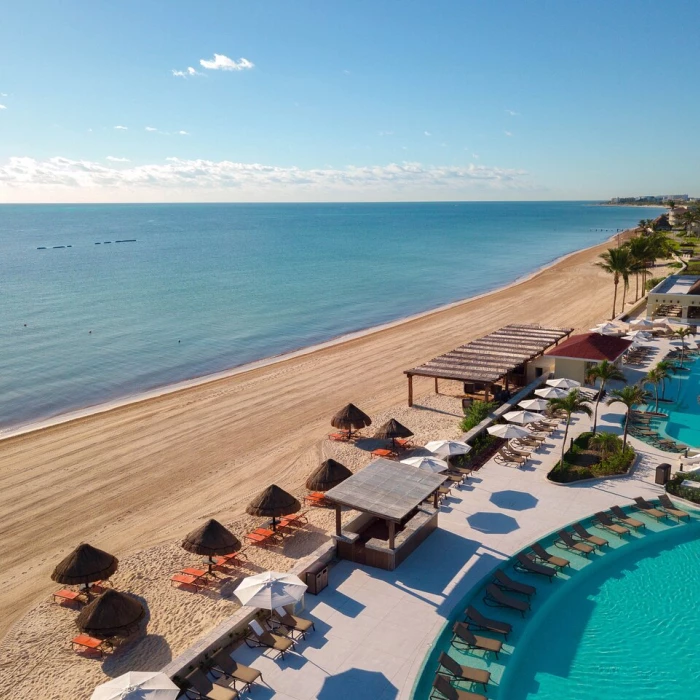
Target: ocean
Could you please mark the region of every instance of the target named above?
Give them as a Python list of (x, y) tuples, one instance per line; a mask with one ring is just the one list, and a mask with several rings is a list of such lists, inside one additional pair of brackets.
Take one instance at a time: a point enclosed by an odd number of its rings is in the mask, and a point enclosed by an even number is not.
[(227, 369), (421, 312), (502, 286), (574, 250), (597, 243), (661, 210), (594, 206), (585, 202), (469, 202), (461, 203), (348, 204), (10, 205), (0, 205), (0, 320), (0, 430)]

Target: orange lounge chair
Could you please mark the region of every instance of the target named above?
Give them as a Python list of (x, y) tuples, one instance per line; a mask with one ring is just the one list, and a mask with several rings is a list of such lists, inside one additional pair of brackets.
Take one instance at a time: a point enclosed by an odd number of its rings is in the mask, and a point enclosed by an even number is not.
[(108, 641), (92, 637), (86, 634), (81, 634), (71, 640), (72, 649), (75, 651), (82, 651), (87, 650), (99, 652), (100, 659), (104, 656), (106, 652), (112, 650), (112, 644)]
[(391, 449), (382, 448), (378, 448), (371, 452), (372, 456), (377, 457), (388, 458), (394, 454)]
[(85, 592), (78, 592), (67, 589), (62, 589), (57, 591), (52, 594), (53, 602), (59, 604), (63, 602), (84, 602), (83, 597)]
[(231, 567), (244, 566), (247, 561), (246, 557), (241, 551), (227, 555), (223, 555), (212, 558), (213, 564), (213, 568), (218, 570), (218, 569)]
[(344, 431), (328, 434), (328, 438), (333, 441), (346, 441), (350, 439), (349, 432)]
[(171, 585), (182, 585), (194, 587), (196, 591), (198, 591), (206, 586), (204, 578), (200, 576), (196, 576), (189, 574), (181, 573), (177, 573), (172, 575), (170, 579)]
[(310, 505), (315, 506), (323, 506), (327, 505), (325, 494), (320, 492), (315, 492), (305, 496), (304, 501)]

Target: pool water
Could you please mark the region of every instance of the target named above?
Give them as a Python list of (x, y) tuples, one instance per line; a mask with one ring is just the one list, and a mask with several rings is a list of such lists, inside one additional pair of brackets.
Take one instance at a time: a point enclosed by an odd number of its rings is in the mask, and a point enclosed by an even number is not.
[[(696, 359), (685, 359), (684, 364), (690, 371), (675, 372), (671, 378), (666, 381), (665, 397), (673, 402), (659, 402), (660, 411), (668, 414), (668, 419), (659, 421), (654, 427), (669, 438), (693, 447), (700, 447), (700, 362)], [(653, 410), (654, 402), (647, 408)]]
[[(440, 652), (446, 652), (461, 664), (490, 670), (492, 681), (485, 694), (491, 700), (604, 700), (622, 697), (632, 700), (686, 700), (700, 697), (700, 614), (700, 520), (695, 512), (690, 522), (678, 523), (667, 518), (659, 522), (630, 510), (630, 514), (646, 523), (646, 528), (621, 539), (596, 527), (590, 520), (584, 522), (588, 530), (609, 540), (609, 546), (587, 558), (555, 548), (552, 537), (540, 540), (551, 553), (566, 557), (572, 563), (551, 583), (537, 576), (517, 573), (509, 563), (504, 568), (510, 577), (538, 587), (531, 601), (532, 609), (523, 619), (516, 611), (487, 607), (482, 600), (486, 584), (492, 580), (492, 573), (470, 592), (443, 629), (426, 658), (424, 668), (414, 690), (414, 700), (428, 699)], [(463, 611), (469, 603), (490, 617), (510, 622), (514, 627), (498, 658), (484, 652), (457, 649), (450, 644), (454, 620), (463, 620)], [(461, 685), (463, 689), (483, 693), (481, 686)]]

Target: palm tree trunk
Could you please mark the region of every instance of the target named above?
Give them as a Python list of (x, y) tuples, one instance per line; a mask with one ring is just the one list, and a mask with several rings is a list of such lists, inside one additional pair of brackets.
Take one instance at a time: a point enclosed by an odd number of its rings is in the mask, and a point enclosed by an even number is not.
[(635, 302), (638, 301), (639, 297), (639, 272), (635, 272)]
[(626, 414), (624, 426), (623, 441), (623, 453), (626, 448), (627, 435), (628, 431), (629, 416), (630, 412), (630, 408), (629, 406)]
[(619, 281), (615, 281), (614, 284), (614, 293), (613, 306), (612, 315), (610, 320), (613, 320), (615, 317), (617, 292)]
[(658, 413), (658, 404), (659, 400), (658, 391), (658, 383), (654, 383), (655, 397), (655, 412)]
[(624, 281), (623, 286), (623, 295), (621, 308), (621, 312), (623, 312), (625, 307), (625, 306), (626, 295), (628, 287), (628, 283)]
[(598, 408), (600, 400), (600, 395), (602, 392), (602, 388), (598, 395), (598, 397), (595, 403), (592, 430), (592, 434), (594, 435), (596, 434), (597, 426), (597, 418)]
[(571, 414), (567, 414), (567, 418), (565, 432), (563, 440), (562, 449), (561, 460), (562, 468), (564, 465), (564, 457), (566, 449), (566, 444), (568, 433), (571, 418)]

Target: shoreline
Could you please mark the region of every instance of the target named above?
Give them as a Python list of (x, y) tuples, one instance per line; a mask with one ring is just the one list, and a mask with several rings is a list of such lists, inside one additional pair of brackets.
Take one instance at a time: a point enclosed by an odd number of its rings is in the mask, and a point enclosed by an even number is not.
[(571, 257), (608, 243), (614, 242), (618, 236), (627, 236), (634, 232), (634, 227), (619, 232), (600, 242), (570, 252), (546, 262), (536, 269), (509, 282), (486, 291), (378, 325), (362, 328), (336, 336), (324, 341), (277, 354), (271, 355), (217, 372), (201, 375), (110, 400), (63, 412), (50, 417), (26, 422), (0, 430), (0, 442), (62, 425), (133, 405), (162, 398), (180, 392), (210, 384), (327, 349), (339, 346), (375, 333), (387, 330), (468, 304), (508, 290), (518, 285), (526, 283), (538, 275), (564, 262)]

